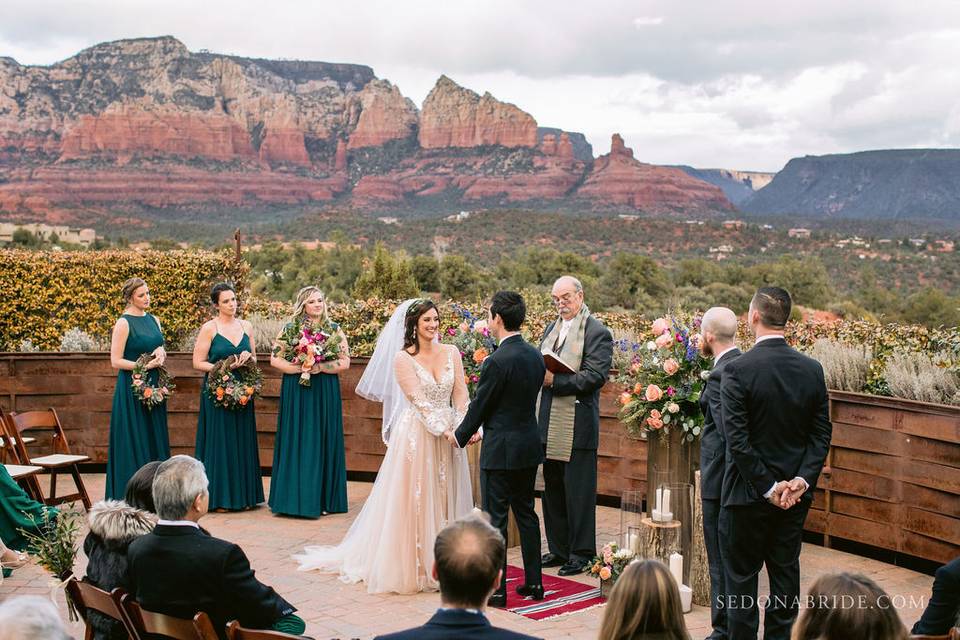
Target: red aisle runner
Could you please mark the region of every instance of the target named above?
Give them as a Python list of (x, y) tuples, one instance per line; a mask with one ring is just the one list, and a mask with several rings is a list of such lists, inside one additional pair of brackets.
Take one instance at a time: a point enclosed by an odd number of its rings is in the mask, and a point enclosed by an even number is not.
[(522, 616), (535, 620), (540, 620), (578, 611), (604, 603), (605, 601), (600, 595), (599, 585), (587, 584), (543, 573), (543, 582), (545, 593), (545, 600), (538, 601), (521, 597), (515, 591), (516, 586), (523, 583), (524, 574), (522, 569), (508, 564), (507, 575), (507, 610)]

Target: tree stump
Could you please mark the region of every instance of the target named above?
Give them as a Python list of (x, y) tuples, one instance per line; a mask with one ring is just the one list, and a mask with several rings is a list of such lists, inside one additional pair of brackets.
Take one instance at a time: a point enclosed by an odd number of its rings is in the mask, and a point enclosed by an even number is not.
[(695, 472), (694, 487), (694, 510), (690, 572), (690, 586), (692, 590), (692, 600), (695, 605), (708, 607), (711, 605), (711, 590), (709, 566), (704, 537), (701, 492), (701, 475), (699, 470)]
[(669, 565), (669, 558), (672, 553), (682, 553), (681, 536), (681, 522), (676, 520), (668, 522), (657, 522), (648, 517), (643, 517), (640, 522), (639, 538), (636, 551), (640, 557), (658, 559)]

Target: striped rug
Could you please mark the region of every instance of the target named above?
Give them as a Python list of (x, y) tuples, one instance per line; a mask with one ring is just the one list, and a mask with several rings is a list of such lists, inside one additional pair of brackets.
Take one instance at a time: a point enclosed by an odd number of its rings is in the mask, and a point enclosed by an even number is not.
[(583, 610), (606, 602), (600, 595), (599, 583), (587, 584), (543, 573), (543, 579), (545, 594), (544, 600), (538, 601), (521, 597), (515, 591), (515, 587), (524, 582), (524, 574), (522, 569), (508, 564), (507, 575), (507, 603), (506, 610), (534, 620), (541, 620)]

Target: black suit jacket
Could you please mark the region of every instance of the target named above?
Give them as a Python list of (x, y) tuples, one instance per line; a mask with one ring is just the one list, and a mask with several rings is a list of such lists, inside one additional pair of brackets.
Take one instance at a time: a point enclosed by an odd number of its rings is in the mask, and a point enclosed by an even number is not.
[(818, 362), (794, 350), (781, 337), (761, 341), (746, 353), (726, 365), (721, 382), (723, 425), (727, 457), (721, 497), (723, 506), (747, 505), (766, 502), (763, 496), (777, 481), (802, 477), (810, 487), (801, 499), (810, 500), (828, 451), (832, 432), (827, 391), (822, 368)]
[[(540, 440), (544, 445), (547, 441), (553, 396), (576, 396), (573, 445), (575, 449), (597, 449), (599, 442), (599, 406), (601, 389), (607, 381), (612, 364), (613, 339), (610, 331), (595, 317), (589, 316), (585, 326), (583, 355), (579, 372), (575, 374), (555, 374), (552, 386), (542, 388), (539, 412)], [(556, 321), (548, 326), (544, 335), (544, 341), (556, 323)]]
[(297, 610), (272, 589), (257, 580), (246, 556), (237, 545), (211, 536), (193, 527), (185, 526), (158, 525), (153, 532), (133, 541), (128, 549), (129, 583), (134, 598), (147, 610), (183, 618), (192, 618), (198, 611), (205, 611), (211, 618), (215, 629), (225, 638), (225, 624), (236, 618), (244, 627), (267, 629), (280, 618)]
[(705, 384), (699, 401), (704, 420), (700, 452), (701, 494), (704, 499), (720, 500), (726, 459), (725, 452), (726, 445), (723, 433), (723, 417), (721, 405), (721, 383), (723, 372), (727, 364), (741, 355), (739, 349), (734, 348), (723, 355), (714, 365)]
[(914, 626), (911, 633), (917, 635), (946, 635), (952, 626), (960, 626), (958, 619), (960, 615), (960, 556), (949, 563), (939, 568), (936, 572), (931, 597), (920, 619)]
[(482, 613), (474, 613), (458, 609), (441, 609), (424, 625), (420, 627), (377, 637), (375, 640), (455, 640), (461, 638), (471, 638), (487, 640), (538, 640), (534, 637), (515, 632), (493, 627)]
[(483, 365), (477, 390), (465, 416), (455, 434), (461, 448), (482, 425), (484, 429), (483, 444), (481, 449), (480, 468), (488, 470), (522, 469), (538, 466), (542, 461), (543, 455), (538, 435), (536, 416), (536, 401), (545, 375), (545, 367), (541, 353), (518, 335), (505, 339)]

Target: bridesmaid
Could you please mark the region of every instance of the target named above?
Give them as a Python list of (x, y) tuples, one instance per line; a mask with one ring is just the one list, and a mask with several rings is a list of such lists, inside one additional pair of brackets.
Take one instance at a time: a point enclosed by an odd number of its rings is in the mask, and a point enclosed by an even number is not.
[[(200, 407), (196, 443), (196, 458), (203, 462), (209, 479), (209, 508), (219, 510), (238, 510), (251, 508), (264, 501), (255, 416), (254, 401), (238, 411), (216, 407), (206, 391), (207, 381), (206, 375), (201, 390)], [(237, 318), (238, 302), (234, 288), (226, 283), (219, 283), (212, 288), (211, 299), (218, 316), (203, 325), (196, 340), (193, 355), (193, 368), (205, 372), (211, 371), (216, 363), (231, 356), (238, 356), (234, 369), (256, 359), (251, 322)]]
[(336, 324), (329, 322), (323, 293), (316, 286), (308, 286), (298, 292), (291, 323), (308, 319), (316, 326), (328, 326), (341, 341), (340, 356), (337, 361), (320, 363), (313, 367), (310, 387), (299, 385), (301, 368), (275, 355), (271, 355), (271, 365), (283, 373), (270, 491), (269, 504), (274, 513), (312, 518), (331, 513), (343, 513), (347, 510), (346, 472), (339, 372), (348, 369), (350, 362), (346, 338)]
[[(158, 319), (147, 312), (150, 304), (150, 295), (146, 283), (141, 278), (131, 278), (124, 283), (121, 293), (126, 304), (125, 312), (117, 321), (113, 329), (111, 344), (111, 366), (119, 371), (112, 405), (106, 480), (106, 498), (120, 500), (124, 498), (127, 482), (139, 468), (148, 462), (169, 458), (169, 445), (166, 402), (149, 410), (132, 393), (132, 371), (138, 358), (145, 353), (153, 356), (145, 368), (152, 370), (163, 365), (166, 357), (163, 334)], [(156, 384), (159, 373), (151, 370), (148, 377), (150, 384)]]

